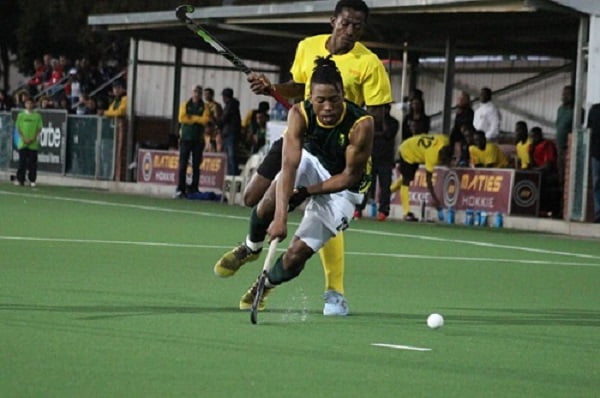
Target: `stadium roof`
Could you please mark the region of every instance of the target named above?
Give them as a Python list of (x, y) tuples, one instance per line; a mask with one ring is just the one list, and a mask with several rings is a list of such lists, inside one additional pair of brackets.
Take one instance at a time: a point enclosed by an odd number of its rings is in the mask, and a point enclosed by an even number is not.
[[(571, 59), (576, 58), (577, 40), (580, 17), (586, 14), (600, 14), (600, 2), (580, 0), (372, 0), (367, 2), (370, 8), (369, 27), (363, 41), (383, 58), (398, 58), (405, 42), (410, 52), (422, 55), (443, 55), (448, 37), (455, 39), (457, 55), (529, 55), (552, 56)], [(190, 16), (197, 22), (203, 24), (211, 33), (242, 58), (261, 61), (286, 66), (292, 58), (298, 40), (309, 35), (330, 32), (329, 18), (337, 0), (197, 8)], [(177, 19), (173, 10), (162, 11), (88, 16), (88, 24), (94, 27), (120, 33), (133, 38), (210, 51), (210, 47), (192, 33)]]

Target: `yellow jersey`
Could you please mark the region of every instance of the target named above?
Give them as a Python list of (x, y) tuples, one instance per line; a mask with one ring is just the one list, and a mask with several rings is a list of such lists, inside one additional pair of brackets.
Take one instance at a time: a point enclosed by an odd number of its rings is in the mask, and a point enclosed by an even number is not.
[(439, 164), (439, 151), (444, 147), (449, 146), (449, 138), (447, 135), (439, 134), (420, 134), (411, 137), (403, 141), (399, 147), (398, 153), (405, 162), (413, 164), (425, 164), (425, 169), (429, 172), (433, 172), (435, 166)]
[(529, 138), (524, 142), (518, 142), (516, 145), (516, 154), (519, 161), (519, 169), (528, 169), (530, 164), (531, 164), (531, 160), (529, 151), (531, 144), (531, 139)]
[[(352, 50), (345, 54), (333, 55), (332, 59), (336, 64), (341, 74), (346, 98), (360, 106), (366, 105), (371, 106), (383, 105), (392, 102), (391, 86), (388, 74), (378, 56), (372, 52), (361, 43), (356, 42)], [(315, 66), (315, 60), (317, 56), (325, 57), (330, 55), (326, 48), (326, 44), (329, 34), (307, 37), (298, 44), (293, 64), (290, 71), (294, 82), (305, 84), (305, 99), (310, 96), (310, 87), (309, 83)]]
[(504, 168), (509, 166), (509, 161), (506, 155), (502, 151), (497, 144), (487, 142), (484, 150), (480, 150), (477, 146), (473, 145), (469, 147), (470, 160), (472, 165), (481, 167)]

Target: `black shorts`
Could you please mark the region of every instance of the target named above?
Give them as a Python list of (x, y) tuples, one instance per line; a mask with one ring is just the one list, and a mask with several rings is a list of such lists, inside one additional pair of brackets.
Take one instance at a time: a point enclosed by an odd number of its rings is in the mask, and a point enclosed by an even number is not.
[(400, 158), (400, 172), (402, 176), (403, 184), (404, 182), (406, 186), (407, 185), (414, 179), (416, 172), (419, 168), (419, 164), (417, 163), (415, 164), (406, 162), (401, 156)]
[(278, 140), (274, 141), (265, 157), (262, 162), (257, 169), (257, 173), (262, 176), (270, 180), (274, 180), (274, 179), (277, 174), (281, 169), (282, 155), (282, 150), (283, 138), (279, 138)]

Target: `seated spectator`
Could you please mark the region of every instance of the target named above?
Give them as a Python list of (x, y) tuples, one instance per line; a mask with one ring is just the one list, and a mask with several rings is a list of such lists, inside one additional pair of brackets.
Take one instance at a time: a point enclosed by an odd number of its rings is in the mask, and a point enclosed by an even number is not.
[(7, 111), (11, 110), (14, 106), (12, 99), (6, 92), (4, 89), (0, 90), (0, 111)]
[(54, 104), (52, 98), (46, 95), (43, 95), (38, 101), (38, 105), (40, 109), (52, 109), (54, 108)]
[(502, 168), (509, 167), (509, 162), (507, 156), (502, 151), (497, 144), (487, 142), (486, 133), (480, 129), (474, 132), (473, 145), (469, 147), (470, 162), (472, 167)]
[(250, 148), (250, 153), (253, 154), (257, 153), (266, 143), (266, 138), (268, 115), (264, 112), (258, 112), (254, 113), (254, 120), (249, 126), (247, 135)]
[(516, 142), (516, 169), (527, 169), (530, 167), (531, 161), (530, 155), (529, 151), (530, 151), (531, 140), (528, 136), (528, 127), (525, 121), (518, 121), (515, 126)]
[(259, 104), (257, 109), (253, 109), (248, 111), (242, 121), (242, 128), (248, 131), (251, 129), (251, 125), (256, 123), (256, 119), (255, 117), (258, 112), (262, 112), (266, 115), (268, 115), (270, 107), (269, 103), (266, 101), (261, 101)]
[(543, 138), (542, 128), (538, 127), (533, 127), (530, 132), (531, 144), (530, 149), (531, 165), (533, 170), (538, 170), (541, 174), (540, 201), (540, 209), (541, 215), (550, 217), (561, 218), (560, 205), (561, 192), (557, 164), (557, 149), (555, 144), (551, 141)]
[(119, 81), (115, 81), (112, 86), (113, 92), (113, 100), (106, 110), (103, 113), (104, 116), (111, 117), (125, 117), (127, 113), (127, 97), (125, 89), (123, 83)]

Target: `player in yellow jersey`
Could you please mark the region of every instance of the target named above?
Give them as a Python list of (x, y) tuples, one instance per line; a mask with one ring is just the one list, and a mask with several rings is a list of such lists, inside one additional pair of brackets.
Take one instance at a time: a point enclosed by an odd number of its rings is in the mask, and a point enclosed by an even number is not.
[(474, 133), (474, 145), (470, 146), (469, 149), (471, 166), (474, 167), (501, 168), (505, 168), (509, 166), (509, 161), (506, 155), (502, 151), (497, 144), (487, 142), (485, 132), (479, 130)]
[(531, 140), (528, 136), (528, 128), (526, 122), (522, 121), (518, 121), (515, 126), (516, 140), (516, 150), (517, 162), (516, 169), (528, 169), (531, 164), (531, 158), (530, 154)]
[[(374, 117), (375, 131), (382, 131), (385, 112), (385, 105), (392, 102), (391, 85), (384, 67), (378, 57), (358, 41), (365, 30), (369, 11), (363, 0), (339, 0), (330, 21), (333, 33), (306, 38), (299, 43), (291, 70), (292, 80), (284, 83), (273, 84), (262, 74), (253, 73), (247, 77), (252, 91), (257, 94), (267, 94), (271, 89), (288, 98), (301, 99), (308, 98), (310, 81), (316, 57), (331, 55), (342, 75), (345, 98), (361, 106), (366, 105), (368, 112)], [(348, 306), (344, 294), (344, 243), (342, 234), (338, 234), (319, 251), (325, 271), (324, 315), (348, 315)], [(281, 139), (273, 143), (272, 147), (244, 192), (244, 201), (247, 206), (255, 206), (262, 197), (281, 168)], [(225, 253), (215, 266), (215, 273), (219, 276), (225, 277), (233, 275), (244, 263), (257, 259), (262, 248), (262, 242), (256, 242), (250, 234), (243, 243), (229, 252)], [(250, 220), (251, 226), (261, 222), (254, 208)], [(241, 309), (246, 309), (246, 305), (239, 304)]]
[(417, 219), (410, 210), (409, 186), (414, 177), (419, 165), (424, 164), (426, 172), (426, 178), (427, 186), (433, 202), (434, 207), (439, 208), (441, 204), (435, 193), (433, 185), (433, 172), (436, 165), (448, 165), (451, 159), (452, 151), (448, 136), (440, 134), (420, 134), (409, 138), (403, 141), (398, 149), (399, 157), (398, 171), (401, 175), (400, 179), (394, 182), (391, 190), (397, 190), (399, 185), (402, 207), (405, 221), (416, 221)]

